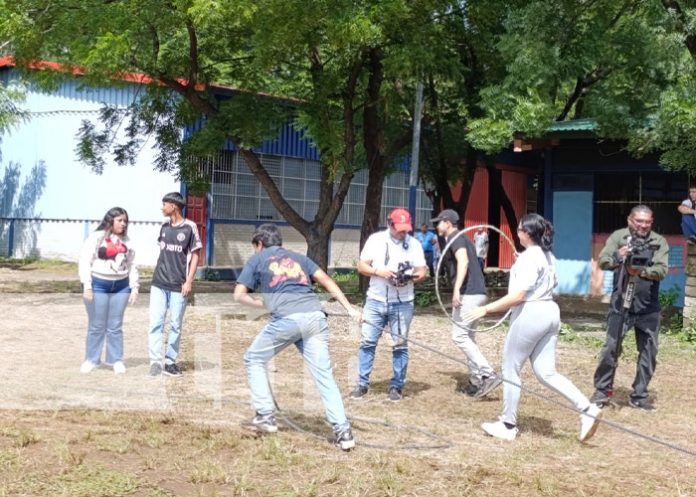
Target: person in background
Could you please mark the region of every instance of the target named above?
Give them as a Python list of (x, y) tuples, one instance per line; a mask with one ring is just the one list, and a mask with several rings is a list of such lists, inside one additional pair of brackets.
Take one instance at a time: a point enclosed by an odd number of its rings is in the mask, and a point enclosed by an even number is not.
[[(339, 302), (353, 319), (360, 323), (361, 312), (353, 308), (337, 284), (313, 261), (305, 256), (283, 248), (281, 234), (275, 224), (267, 223), (259, 226), (251, 237), (255, 253), (246, 263), (237, 281), (234, 291), (234, 301), (253, 307), (267, 309), (271, 312), (271, 320), (257, 336), (243, 356), (252, 399), (256, 414), (251, 423), (257, 430), (269, 433), (276, 432), (275, 403), (268, 381), (267, 364), (272, 358), (292, 343), (299, 350), (314, 379), (325, 407), (326, 416), (333, 428), (335, 444), (343, 450), (350, 450), (356, 445), (345, 413), (344, 405), (333, 375), (329, 350), (329, 330), (326, 316), (312, 286), (312, 281), (318, 282)], [(249, 295), (249, 291), (260, 291), (263, 300), (258, 300)]]
[(115, 207), (107, 211), (97, 229), (85, 240), (81, 252), (78, 267), (79, 278), (83, 288), (83, 298), (88, 316), (88, 326), (85, 359), (80, 368), (81, 373), (89, 373), (100, 364), (103, 345), (106, 340), (105, 364), (112, 366), (115, 374), (122, 374), (127, 371), (123, 361), (123, 319), (126, 306), (135, 302), (138, 294), (139, 282), (138, 270), (134, 262), (135, 252), (127, 235), (128, 217), (126, 210), (120, 207)]
[(453, 210), (447, 209), (431, 220), (436, 227), (439, 236), (445, 237), (449, 248), (444, 256), (452, 286), (452, 315), (454, 323), (452, 329), (452, 339), (465, 355), (470, 373), (468, 386), (462, 388), (461, 392), (479, 399), (484, 397), (501, 383), (500, 377), (494, 371), (476, 343), (475, 337), (478, 321), (463, 321), (461, 316), (471, 309), (485, 304), (487, 300), (486, 288), (483, 272), (478, 263), (474, 246), (466, 236), (458, 234), (459, 215)]
[(681, 213), (682, 217), (681, 225), (682, 231), (688, 242), (696, 245), (696, 185), (689, 186), (688, 194), (688, 198), (683, 201), (678, 207), (678, 211)]
[[(160, 252), (153, 275), (150, 296), (149, 355), (151, 376), (158, 376), (164, 374), (169, 376), (180, 377), (183, 373), (176, 363), (179, 352), (183, 318), (198, 264), (200, 251), (202, 245), (195, 223), (183, 217), (182, 211), (187, 203), (179, 192), (171, 192), (162, 197), (162, 214), (170, 219), (161, 226), (158, 239)], [(163, 366), (162, 361), (163, 332), (167, 309), (170, 313), (170, 323), (167, 348)]]
[[(643, 204), (632, 208), (627, 220), (627, 227), (614, 231), (609, 237), (599, 255), (598, 262), (602, 270), (614, 270), (613, 289), (610, 300), (605, 344), (601, 351), (594, 377), (595, 391), (591, 400), (601, 406), (606, 405), (612, 396), (615, 373), (621, 353), (623, 339), (630, 328), (634, 328), (638, 353), (636, 371), (628, 406), (645, 411), (654, 411), (655, 407), (649, 398), (648, 385), (656, 369), (661, 311), (659, 292), (660, 281), (667, 275), (669, 245), (663, 237), (652, 230), (653, 214), (651, 209)], [(640, 245), (648, 250), (652, 260), (644, 268), (633, 268), (631, 253)], [(630, 302), (624, 307), (624, 299), (629, 283), (633, 284)], [(639, 253), (639, 257), (646, 257), (647, 253)]]
[(429, 272), (430, 277), (433, 278), (435, 273), (434, 265), (439, 249), (436, 235), (432, 232), (428, 230), (427, 224), (422, 224), (420, 232), (415, 233), (415, 237), (421, 244), (424, 254), (425, 259)]
[(366, 301), (363, 311), (362, 335), (358, 354), (359, 377), (357, 385), (350, 395), (351, 399), (361, 399), (367, 394), (378, 340), (388, 323), (393, 342), (392, 356), (393, 374), (387, 392), (389, 401), (397, 402), (402, 399), (406, 378), (409, 354), (408, 347), (408, 333), (414, 310), (414, 283), (424, 281), (427, 269), (421, 245), (407, 233), (413, 230), (410, 213), (406, 209), (398, 208), (391, 211), (388, 220), (388, 229), (373, 233), (366, 242), (361, 252), (357, 268), (361, 275), (370, 277)]
[(478, 262), (483, 271), (485, 267), (485, 262), (489, 246), (489, 239), (488, 234), (486, 230), (483, 226), (480, 226), (474, 235), (474, 243), (476, 251)]
[(498, 421), (482, 423), (482, 428), (488, 435), (505, 440), (514, 440), (518, 434), (517, 414), (521, 391), (521, 368), (529, 359), (535, 375), (542, 384), (562, 395), (571, 402), (580, 413), (580, 429), (578, 438), (582, 443), (594, 435), (602, 412), (600, 407), (592, 402), (569, 380), (556, 371), (555, 356), (560, 323), (560, 311), (551, 293), (557, 284), (555, 268), (555, 258), (551, 250), (553, 239), (553, 225), (538, 214), (527, 214), (521, 219), (517, 230), (521, 245), (525, 248), (511, 268), (507, 295), (495, 301), (471, 310), (463, 318), (467, 320), (479, 319), (491, 313), (503, 312), (512, 307), (511, 320), (503, 351), (503, 411)]

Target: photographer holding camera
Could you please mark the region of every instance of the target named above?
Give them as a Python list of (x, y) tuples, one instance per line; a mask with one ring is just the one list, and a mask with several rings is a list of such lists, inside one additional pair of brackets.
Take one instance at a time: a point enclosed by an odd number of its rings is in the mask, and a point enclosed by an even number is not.
[(408, 234), (412, 229), (411, 216), (407, 210), (399, 208), (390, 213), (388, 221), (388, 229), (374, 233), (367, 240), (361, 252), (357, 268), (359, 274), (370, 277), (366, 301), (363, 312), (362, 336), (358, 356), (359, 377), (357, 385), (349, 396), (354, 399), (360, 399), (368, 392), (369, 378), (373, 368), (376, 346), (384, 328), (388, 323), (393, 341), (393, 374), (387, 394), (390, 401), (400, 401), (406, 378), (408, 362), (408, 333), (414, 310), (414, 282), (422, 282), (426, 277), (427, 268), (421, 244)]
[(652, 210), (643, 204), (632, 208), (627, 220), (629, 225), (612, 233), (599, 255), (599, 266), (605, 270), (614, 269), (614, 281), (607, 321), (607, 336), (594, 377), (595, 392), (590, 400), (601, 406), (607, 405), (613, 393), (613, 384), (623, 339), (630, 328), (635, 328), (638, 355), (637, 368), (629, 403), (630, 407), (652, 412), (655, 408), (648, 397), (648, 385), (655, 371), (660, 322), (659, 283), (667, 274), (669, 246), (664, 238), (651, 230), (653, 219)]

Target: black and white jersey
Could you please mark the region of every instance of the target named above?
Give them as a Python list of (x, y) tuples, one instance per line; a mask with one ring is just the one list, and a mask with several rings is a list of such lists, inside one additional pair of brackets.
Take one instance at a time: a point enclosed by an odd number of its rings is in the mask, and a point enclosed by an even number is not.
[(160, 252), (152, 280), (152, 285), (162, 289), (179, 292), (186, 279), (192, 254), (195, 250), (200, 250), (202, 246), (196, 224), (185, 218), (182, 223), (175, 226), (168, 221), (161, 226), (158, 242), (159, 242)]

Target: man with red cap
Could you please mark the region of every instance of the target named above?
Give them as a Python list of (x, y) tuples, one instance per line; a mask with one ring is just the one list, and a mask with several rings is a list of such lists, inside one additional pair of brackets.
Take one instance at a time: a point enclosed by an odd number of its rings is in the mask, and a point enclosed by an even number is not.
[(408, 233), (413, 230), (410, 213), (406, 209), (398, 208), (392, 210), (388, 218), (388, 229), (374, 233), (367, 240), (361, 252), (357, 268), (360, 274), (371, 277), (363, 313), (362, 336), (358, 355), (359, 371), (358, 384), (349, 396), (354, 399), (360, 399), (368, 392), (369, 378), (372, 371), (377, 343), (385, 327), (389, 325), (390, 333), (393, 340), (393, 375), (387, 393), (390, 401), (401, 401), (408, 364), (408, 333), (414, 310), (414, 282), (423, 281), (426, 277), (427, 268), (421, 244)]

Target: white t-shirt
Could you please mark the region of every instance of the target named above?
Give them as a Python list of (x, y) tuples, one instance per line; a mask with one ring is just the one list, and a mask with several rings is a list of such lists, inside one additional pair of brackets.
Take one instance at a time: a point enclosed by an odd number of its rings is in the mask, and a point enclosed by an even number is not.
[(477, 257), (486, 258), (489, 244), (488, 234), (484, 231), (474, 233), (474, 241)]
[(552, 293), (557, 284), (557, 279), (555, 271), (555, 258), (551, 252), (544, 252), (539, 246), (535, 245), (528, 248), (520, 254), (510, 270), (509, 293), (515, 293), (523, 290), (527, 292), (524, 301), (551, 300), (553, 297)]
[[(693, 208), (693, 205), (690, 199), (688, 198), (683, 201), (682, 201), (681, 205), (687, 206), (689, 208)], [(694, 217), (696, 217), (696, 213), (693, 213)]]
[[(409, 234), (404, 241), (396, 241), (391, 237), (388, 229), (372, 234), (367, 240), (360, 254), (360, 261), (371, 261), (372, 266), (376, 269), (387, 268), (396, 274), (400, 262), (403, 263), (408, 262), (415, 268), (426, 266), (423, 250), (420, 242)], [(367, 297), (382, 302), (409, 302), (414, 300), (414, 286), (412, 282), (402, 287), (396, 287), (383, 278), (372, 276), (370, 280)]]

